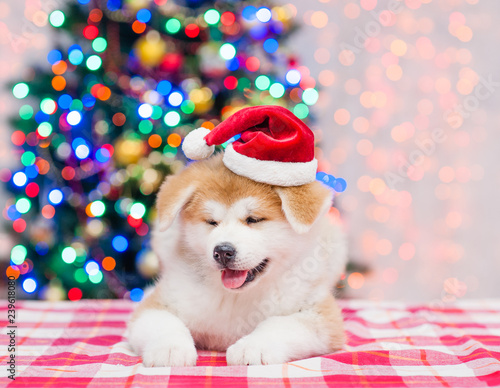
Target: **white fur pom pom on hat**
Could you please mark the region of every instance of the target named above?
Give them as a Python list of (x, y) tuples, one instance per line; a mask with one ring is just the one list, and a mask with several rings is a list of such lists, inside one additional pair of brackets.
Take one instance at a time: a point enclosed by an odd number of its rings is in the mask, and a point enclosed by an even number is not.
[(214, 145), (209, 146), (203, 137), (210, 133), (209, 129), (201, 127), (192, 131), (186, 135), (182, 144), (182, 149), (186, 157), (190, 158), (188, 159), (199, 160), (204, 159), (212, 155), (215, 149)]

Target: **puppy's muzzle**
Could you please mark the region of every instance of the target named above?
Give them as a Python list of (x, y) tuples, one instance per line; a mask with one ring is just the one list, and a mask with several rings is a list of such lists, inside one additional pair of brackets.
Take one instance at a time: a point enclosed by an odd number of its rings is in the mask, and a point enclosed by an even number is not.
[(236, 257), (236, 249), (229, 243), (224, 243), (217, 245), (214, 249), (213, 254), (213, 258), (219, 263), (225, 267), (227, 267), (230, 263), (234, 261)]

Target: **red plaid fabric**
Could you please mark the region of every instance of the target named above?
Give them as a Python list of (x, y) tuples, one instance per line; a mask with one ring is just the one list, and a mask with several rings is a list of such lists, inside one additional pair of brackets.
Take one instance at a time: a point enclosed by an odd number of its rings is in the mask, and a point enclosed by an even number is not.
[(461, 301), (455, 304), (438, 307), (397, 303), (376, 303), (368, 301), (341, 301), (349, 340), (343, 350), (332, 354), (288, 363), (281, 365), (227, 367), (224, 353), (200, 352), (197, 367), (147, 368), (142, 366), (141, 359), (133, 353), (124, 338), (126, 323), (133, 307), (132, 302), (116, 300), (85, 300), (77, 302), (49, 302), (21, 301), (17, 303), (17, 377), (13, 383), (7, 377), (7, 310), (2, 306), (2, 330), (0, 338), (0, 382), (10, 386), (43, 387), (78, 387), (87, 386), (116, 387), (120, 386), (135, 387), (177, 386), (200, 387), (444, 387), (500, 386), (500, 300)]

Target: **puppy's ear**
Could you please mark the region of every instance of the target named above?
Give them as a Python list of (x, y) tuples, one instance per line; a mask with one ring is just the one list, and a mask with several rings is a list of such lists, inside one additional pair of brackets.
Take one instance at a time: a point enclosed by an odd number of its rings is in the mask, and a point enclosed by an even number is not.
[(159, 231), (166, 231), (172, 224), (176, 217), (192, 196), (196, 189), (196, 183), (188, 181), (181, 176), (168, 176), (160, 188), (157, 199), (157, 208), (159, 220)]
[(282, 209), (288, 221), (296, 232), (300, 234), (308, 232), (319, 217), (325, 214), (332, 205), (333, 197), (333, 192), (324, 186), (319, 182), (313, 182), (305, 185), (292, 187), (274, 187), (281, 200), (282, 204)]

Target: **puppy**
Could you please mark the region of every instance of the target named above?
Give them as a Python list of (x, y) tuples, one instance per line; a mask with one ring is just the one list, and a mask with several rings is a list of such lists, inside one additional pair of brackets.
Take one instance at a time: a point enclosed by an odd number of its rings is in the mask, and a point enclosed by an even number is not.
[(132, 347), (142, 357), (144, 366), (191, 366), (196, 364), (197, 349), (226, 351), (228, 365), (276, 364), (328, 353), (340, 349), (344, 341), (343, 319), (331, 292), (346, 263), (346, 244), (340, 230), (326, 215), (332, 203), (332, 192), (319, 182), (293, 187), (279, 187), (257, 182), (233, 173), (223, 164), (221, 154), (206, 160), (192, 163), (178, 175), (168, 177), (161, 187), (157, 198), (158, 226), (153, 233), (152, 246), (162, 263), (162, 274), (153, 292), (140, 303), (129, 322), (129, 341)]

